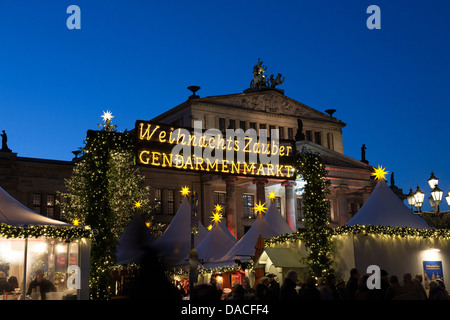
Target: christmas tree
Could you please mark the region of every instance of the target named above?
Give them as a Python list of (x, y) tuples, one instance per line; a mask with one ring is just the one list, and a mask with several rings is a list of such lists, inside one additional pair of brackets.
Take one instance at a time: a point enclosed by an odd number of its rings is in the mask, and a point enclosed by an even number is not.
[(139, 213), (144, 215), (144, 220), (149, 220), (149, 213), (152, 208), (149, 205), (149, 187), (143, 187), (144, 177), (140, 174), (139, 169), (134, 162), (134, 144), (133, 135), (129, 132), (119, 133), (116, 126), (112, 124), (112, 116), (109, 111), (103, 114), (104, 124), (99, 125), (103, 129), (95, 131), (89, 129), (80, 159), (75, 165), (71, 178), (65, 181), (67, 192), (59, 194), (61, 199), (60, 203), (66, 219), (76, 224), (87, 225), (98, 232), (92, 244), (91, 252), (90, 299), (108, 299), (112, 296), (113, 280), (111, 269), (115, 264), (116, 259), (115, 254), (118, 240), (126, 228), (136, 210), (135, 203), (139, 202), (140, 206)]

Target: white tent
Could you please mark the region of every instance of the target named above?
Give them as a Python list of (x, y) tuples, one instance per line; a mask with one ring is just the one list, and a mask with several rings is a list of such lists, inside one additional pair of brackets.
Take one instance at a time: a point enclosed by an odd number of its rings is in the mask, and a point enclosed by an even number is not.
[[(175, 216), (163, 234), (153, 242), (152, 247), (158, 254), (167, 266), (172, 266), (177, 264), (184, 259), (189, 254), (191, 247), (191, 207), (186, 197), (185, 196)], [(207, 233), (206, 229), (198, 220), (198, 233), (194, 239), (194, 247), (200, 243), (203, 240)]]
[[(225, 223), (219, 222), (215, 222), (212, 228), (205, 237), (196, 247), (198, 254), (199, 260), (204, 260), (203, 264), (214, 263), (218, 261), (236, 244), (237, 240), (231, 234), (226, 234), (221, 225), (225, 225)], [(188, 256), (186, 259), (188, 262)]]
[(260, 235), (265, 238), (277, 236), (279, 235), (268, 223), (260, 213), (257, 218), (254, 222), (251, 227), (244, 235), (224, 256), (220, 261), (233, 261), (236, 259), (243, 261), (247, 261), (251, 259), (251, 257), (255, 255), (255, 247), (257, 243), (258, 238)]
[(284, 234), (289, 234), (293, 233), (293, 231), (287, 222), (281, 215), (274, 201), (272, 201), (269, 207), (267, 214), (265, 215), (265, 219), (268, 223), (279, 235)]
[(120, 238), (116, 253), (117, 259), (117, 264), (139, 263), (143, 254), (147, 252), (146, 250), (156, 239), (145, 224), (145, 222), (141, 214), (135, 213), (129, 224)]
[(219, 225), (227, 236), (229, 236), (236, 244), (237, 240), (227, 227), (225, 222), (220, 222)]
[(347, 226), (362, 225), (384, 226), (393, 227), (409, 227), (417, 229), (429, 229), (431, 228), (424, 219), (414, 214), (390, 188), (384, 180), (380, 179), (370, 196), (359, 211), (357, 213), (347, 224)]
[(15, 226), (40, 225), (65, 226), (73, 226), (70, 224), (64, 223), (64, 222), (52, 219), (39, 214), (26, 207), (10, 195), (2, 188), (0, 186), (0, 223), (4, 223), (8, 225)]

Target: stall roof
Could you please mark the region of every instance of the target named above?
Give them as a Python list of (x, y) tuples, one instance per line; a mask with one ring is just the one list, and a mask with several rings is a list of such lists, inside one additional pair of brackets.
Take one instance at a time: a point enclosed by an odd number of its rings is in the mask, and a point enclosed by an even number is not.
[(417, 229), (431, 229), (424, 219), (414, 214), (410, 210), (397, 195), (393, 192), (384, 179), (380, 179), (369, 197), (362, 207), (352, 219), (347, 224), (347, 226), (362, 225), (384, 226), (393, 227), (409, 227)]
[(298, 268), (307, 267), (298, 251), (294, 248), (265, 247), (260, 256), (255, 263), (255, 268), (262, 268), (266, 264), (268, 259), (270, 259), (275, 267), (284, 268)]
[(5, 191), (4, 189), (0, 187), (0, 223), (4, 223), (11, 226), (38, 225), (65, 226), (71, 226), (73, 225), (64, 222), (46, 217), (33, 211), (22, 204)]
[(289, 234), (293, 233), (293, 231), (287, 222), (281, 215), (274, 201), (272, 201), (269, 207), (267, 214), (265, 215), (265, 219), (274, 230), (281, 235), (282, 234)]
[(260, 213), (257, 218), (254, 222), (251, 227), (244, 235), (229, 251), (221, 260), (224, 261), (233, 261), (237, 259), (244, 261), (250, 260), (255, 254), (255, 248), (258, 239), (260, 235), (264, 238), (272, 237), (280, 235), (271, 227)]
[[(152, 247), (159, 255), (167, 266), (172, 266), (178, 263), (182, 260), (189, 254), (191, 247), (191, 207), (186, 197), (185, 196), (175, 216), (172, 221), (161, 236), (152, 243)], [(198, 245), (203, 240), (207, 233), (206, 229), (198, 220), (198, 235), (195, 236), (194, 241), (194, 246)]]
[(141, 214), (135, 213), (129, 224), (120, 238), (117, 248), (117, 264), (139, 263), (142, 257), (147, 253), (150, 246), (156, 239), (145, 224), (145, 222)]

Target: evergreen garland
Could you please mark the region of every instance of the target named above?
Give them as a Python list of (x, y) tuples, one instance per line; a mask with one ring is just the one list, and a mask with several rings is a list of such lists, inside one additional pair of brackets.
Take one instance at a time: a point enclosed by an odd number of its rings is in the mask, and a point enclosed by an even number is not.
[(326, 197), (329, 191), (329, 182), (326, 178), (327, 172), (319, 155), (311, 152), (305, 148), (297, 154), (296, 166), (297, 172), (306, 182), (303, 197), (303, 203), (305, 218), (305, 231), (302, 235), (306, 246), (309, 250), (309, 254), (307, 258), (307, 262), (311, 275), (317, 277), (325, 276), (333, 272), (332, 265), (331, 251), (332, 239), (331, 240), (332, 231), (329, 225), (330, 214), (329, 213), (329, 203)]

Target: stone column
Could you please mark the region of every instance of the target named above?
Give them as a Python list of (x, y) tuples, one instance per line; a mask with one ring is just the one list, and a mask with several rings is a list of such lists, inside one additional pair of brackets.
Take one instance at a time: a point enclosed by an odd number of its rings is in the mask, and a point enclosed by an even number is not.
[(261, 203), (261, 204), (266, 203), (265, 192), (265, 186), (268, 182), (268, 180), (263, 178), (257, 178), (252, 181), (255, 185), (256, 183), (256, 203), (262, 202)]
[(226, 183), (226, 205), (225, 203), (226, 220), (227, 226), (231, 233), (237, 238), (237, 220), (236, 201), (235, 182), (239, 179), (234, 176), (229, 176), (223, 179)]
[(294, 191), (295, 181), (291, 180), (287, 180), (282, 183), (282, 186), (286, 187), (285, 188), (285, 199), (286, 217), (286, 221), (293, 231), (297, 230), (296, 222), (295, 207), (295, 202)]
[(348, 192), (348, 187), (345, 183), (335, 187), (337, 206), (336, 206), (338, 213), (338, 224), (341, 226), (346, 224), (349, 220), (348, 207), (348, 203), (346, 193), (347, 190)]
[(364, 204), (370, 196), (371, 192), (372, 192), (372, 188), (370, 186), (366, 186), (362, 188), (361, 187), (360, 191), (362, 198), (362, 204)]

